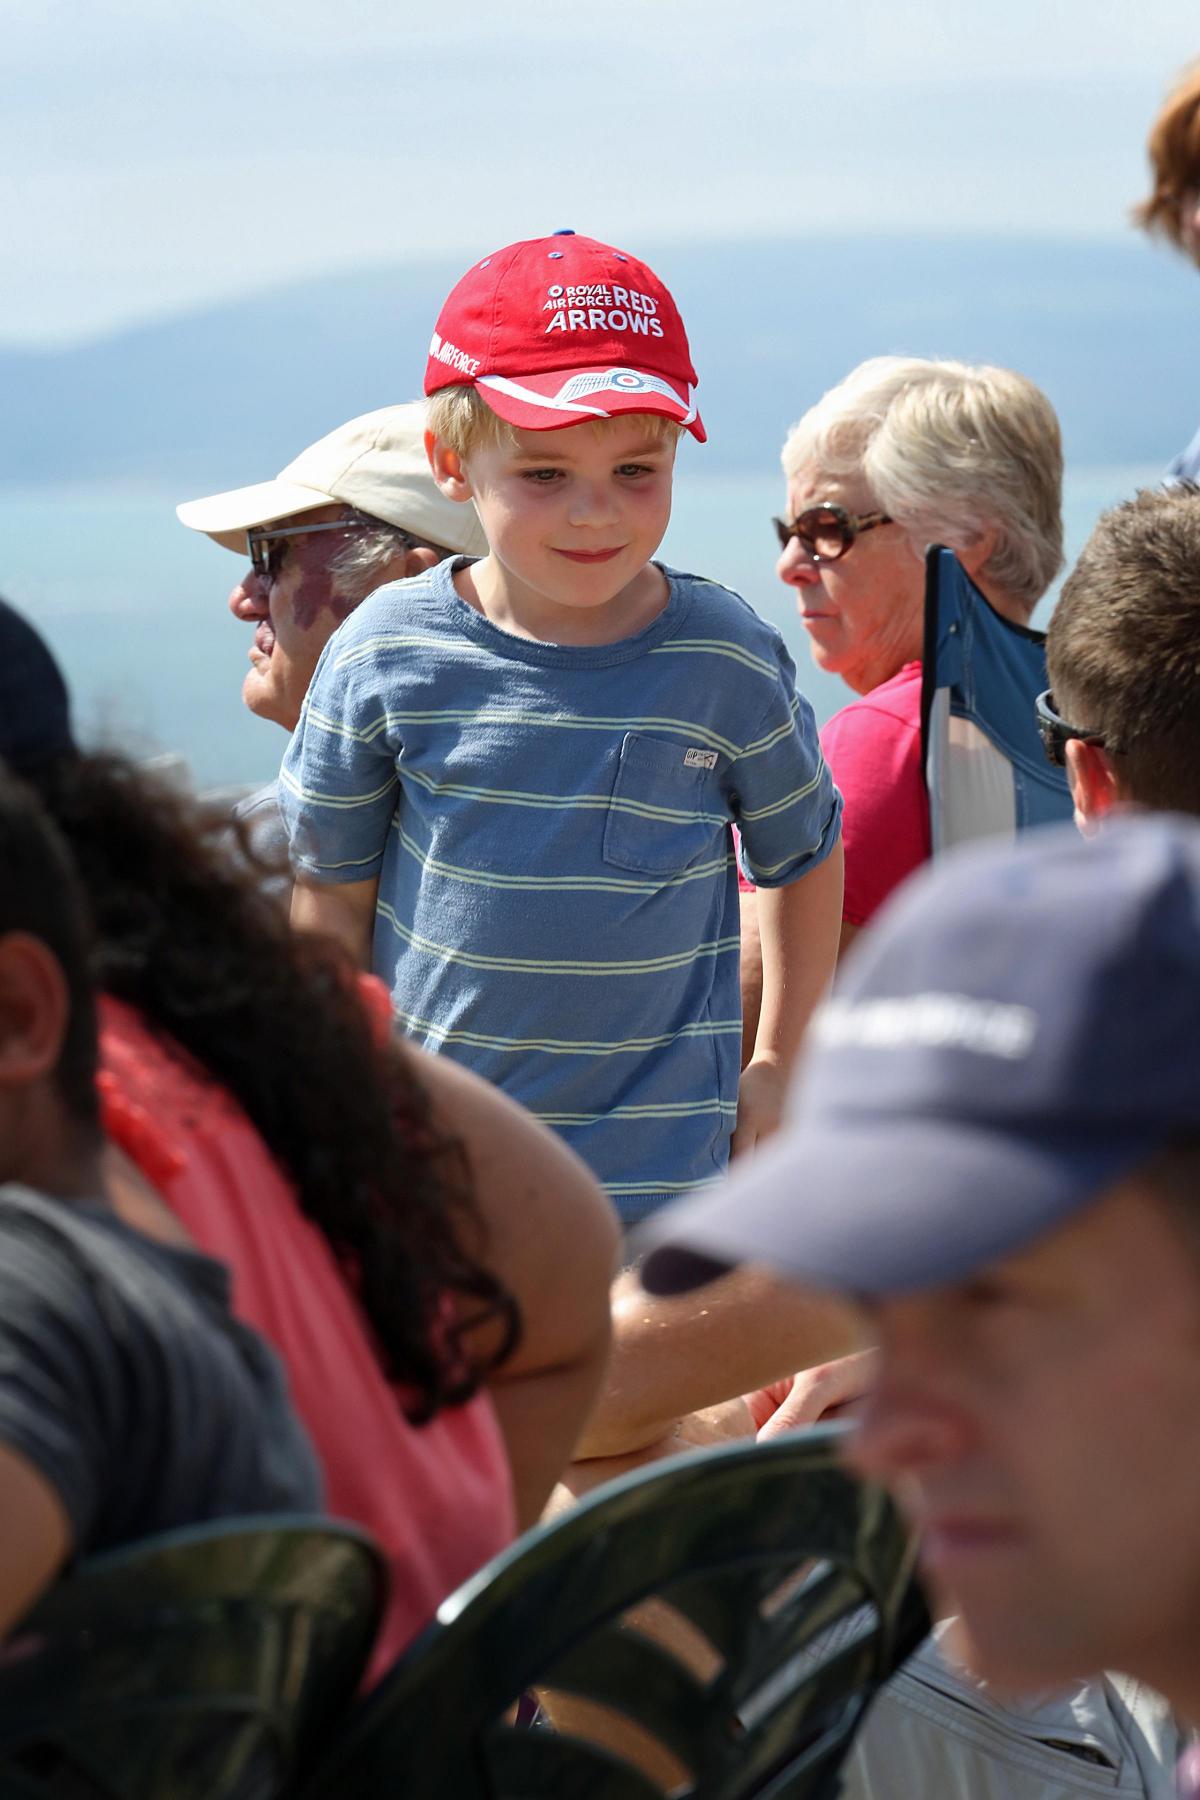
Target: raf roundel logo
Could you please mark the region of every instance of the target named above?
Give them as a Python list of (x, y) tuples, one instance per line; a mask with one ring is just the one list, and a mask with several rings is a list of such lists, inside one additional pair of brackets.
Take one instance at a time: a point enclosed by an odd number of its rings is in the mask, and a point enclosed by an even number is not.
[(553, 284), (548, 287), (547, 291), (548, 297), (555, 299), (561, 298), (564, 293), (564, 287), (560, 284)]
[(643, 377), (632, 371), (624, 371), (614, 374), (611, 384), (613, 388), (631, 391), (642, 391), (646, 386)]

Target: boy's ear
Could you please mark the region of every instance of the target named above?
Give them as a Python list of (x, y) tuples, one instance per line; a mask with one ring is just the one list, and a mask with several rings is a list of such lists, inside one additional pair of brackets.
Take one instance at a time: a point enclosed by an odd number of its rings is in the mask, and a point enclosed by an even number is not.
[(1065, 744), (1066, 770), (1074, 804), (1076, 825), (1085, 836), (1093, 833), (1101, 820), (1123, 802), (1124, 796), (1111, 759), (1100, 745), (1072, 739)]
[(445, 498), (462, 502), (469, 501), (473, 496), (462, 457), (430, 431), (425, 431), (425, 447), (431, 470), (436, 485)]

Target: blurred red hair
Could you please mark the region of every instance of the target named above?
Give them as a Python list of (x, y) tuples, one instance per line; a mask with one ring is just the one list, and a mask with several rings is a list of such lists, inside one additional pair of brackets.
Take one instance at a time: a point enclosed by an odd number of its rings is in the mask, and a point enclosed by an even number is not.
[(1155, 184), (1149, 197), (1133, 209), (1134, 221), (1148, 231), (1163, 233), (1177, 248), (1185, 248), (1180, 229), (1180, 215), (1185, 197), (1200, 188), (1200, 59), (1185, 68), (1153, 123), (1147, 144)]

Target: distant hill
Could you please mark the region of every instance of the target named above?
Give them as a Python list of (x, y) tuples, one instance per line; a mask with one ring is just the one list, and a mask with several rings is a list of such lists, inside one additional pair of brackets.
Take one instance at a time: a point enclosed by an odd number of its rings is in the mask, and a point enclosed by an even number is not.
[[(1178, 259), (1156, 253), (1131, 235), (1127, 240), (1084, 242), (1005, 238), (824, 238), (682, 248), (638, 246), (667, 274), (683, 310), (701, 377), (699, 395), (711, 442), (698, 466), (731, 473), (772, 464), (787, 426), (817, 395), (866, 355), (887, 351), (954, 355), (1012, 365), (1042, 383), (1060, 412), (1070, 457), (1077, 462), (1162, 462), (1192, 434), (1200, 417), (1200, 284)], [(0, 483), (134, 479), (192, 494), (264, 478), (317, 436), (352, 415), (417, 392), (433, 317), (459, 266), (417, 264), (321, 278), (55, 351), (0, 348)]]

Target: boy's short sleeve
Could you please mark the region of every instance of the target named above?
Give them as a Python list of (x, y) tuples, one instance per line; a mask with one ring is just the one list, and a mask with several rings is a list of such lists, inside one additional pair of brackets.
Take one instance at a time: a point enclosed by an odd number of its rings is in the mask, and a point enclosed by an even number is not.
[(822, 754), (812, 707), (795, 686), (795, 667), (778, 633), (773, 636), (777, 675), (771, 699), (732, 769), (733, 805), (740, 838), (739, 856), (743, 874), (757, 887), (785, 886), (809, 873), (829, 855), (839, 840), (842, 803)]
[(319, 661), (298, 723), (280, 770), (277, 799), (288, 837), (293, 870), (315, 882), (334, 883), (367, 880), (379, 875), (397, 795), (395, 756), (379, 679), (381, 647), (372, 640), (369, 601), (329, 639)]

